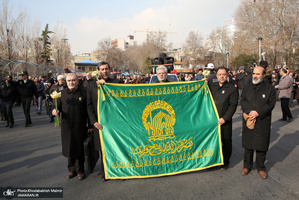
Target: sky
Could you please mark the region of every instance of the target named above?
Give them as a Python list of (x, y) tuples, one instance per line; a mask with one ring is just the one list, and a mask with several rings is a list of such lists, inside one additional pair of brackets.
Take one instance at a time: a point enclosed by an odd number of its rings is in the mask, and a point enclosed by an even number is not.
[[(97, 49), (97, 42), (106, 38), (114, 39), (125, 38), (129, 35), (134, 35), (135, 39), (139, 45), (145, 41), (147, 30), (156, 31), (175, 32), (171, 34), (167, 34), (167, 41), (173, 43), (173, 48), (178, 48), (182, 47), (190, 31), (196, 31), (204, 37), (210, 34), (212, 30), (225, 25), (224, 21), (232, 19), (234, 13), (240, 2), (240, 0), (163, 0), (83, 0), (53, 0), (49, 1), (31, 0), (10, 0), (9, 3), (13, 9), (13, 13), (17, 13), (20, 10), (26, 10), (32, 20), (38, 20), (41, 26), (41, 31), (48, 23), (50, 31), (57, 24), (66, 29), (66, 37), (71, 47), (72, 55), (81, 52), (90, 52)], [(145, 32), (134, 32), (136, 30)]]

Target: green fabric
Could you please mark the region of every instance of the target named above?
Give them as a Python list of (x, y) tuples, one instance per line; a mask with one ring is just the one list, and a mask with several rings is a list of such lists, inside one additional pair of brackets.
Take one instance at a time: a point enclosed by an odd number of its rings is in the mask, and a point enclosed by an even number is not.
[(218, 114), (210, 93), (209, 89), (205, 81), (194, 81), (190, 82), (184, 82), (157, 84), (139, 84), (135, 85), (117, 84), (107, 84), (100, 86), (99, 91), (100, 96), (99, 101), (99, 122), (103, 127), (100, 133), (104, 164), (105, 178), (112, 179), (143, 178), (177, 174), (190, 171), (202, 170), (206, 168), (223, 164), (221, 147), (220, 128), (218, 124)]

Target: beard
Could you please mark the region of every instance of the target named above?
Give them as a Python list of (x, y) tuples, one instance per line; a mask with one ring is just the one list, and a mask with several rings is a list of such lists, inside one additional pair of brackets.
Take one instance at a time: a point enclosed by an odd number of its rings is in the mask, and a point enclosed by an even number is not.
[(259, 78), (254, 79), (253, 77), (252, 82), (252, 83), (256, 85), (257, 84), (261, 83), (263, 80), (263, 78), (257, 79)]
[(162, 81), (165, 81), (166, 79), (166, 77), (161, 79), (159, 77), (158, 79), (160, 82)]

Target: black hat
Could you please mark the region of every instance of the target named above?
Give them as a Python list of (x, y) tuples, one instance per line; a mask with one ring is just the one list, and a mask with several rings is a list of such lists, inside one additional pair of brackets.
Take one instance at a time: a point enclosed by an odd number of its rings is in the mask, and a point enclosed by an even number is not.
[(28, 72), (27, 71), (23, 71), (20, 75), (19, 73), (19, 76), (26, 75), (28, 76)]
[(55, 79), (51, 78), (50, 79), (49, 78), (47, 82), (53, 84), (54, 84), (54, 80)]

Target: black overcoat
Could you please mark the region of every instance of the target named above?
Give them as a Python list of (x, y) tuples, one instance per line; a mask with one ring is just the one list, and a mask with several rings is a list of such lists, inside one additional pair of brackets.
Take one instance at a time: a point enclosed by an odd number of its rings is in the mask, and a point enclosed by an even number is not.
[[(87, 90), (87, 105), (88, 115), (90, 123), (93, 128), (94, 138), (94, 144), (95, 150), (100, 151), (101, 151), (100, 139), (99, 134), (99, 130), (93, 126), (94, 124), (94, 123), (98, 122), (98, 114), (97, 110), (98, 100), (98, 96), (97, 85), (96, 80), (94, 80), (89, 82)], [(121, 83), (119, 79), (113, 79), (108, 78), (108, 79), (104, 81), (107, 83)]]
[(271, 112), (275, 106), (276, 102), (275, 90), (273, 86), (263, 81), (262, 83), (256, 85), (252, 83), (248, 84), (243, 90), (241, 97), (241, 106), (244, 113), (249, 114), (253, 110), (257, 111), (259, 115), (256, 119), (255, 126), (253, 130), (247, 128), (246, 123), (243, 117), (242, 140), (242, 145), (244, 148), (257, 150), (262, 151), (267, 151), (269, 146), (270, 135), (271, 129)]
[(238, 102), (238, 93), (237, 88), (227, 82), (225, 82), (221, 88), (218, 82), (210, 84), (210, 88), (211, 92), (218, 112), (219, 118), (223, 118), (225, 121), (225, 125), (224, 123), (221, 127), (221, 132), (224, 133), (231, 134), (232, 132), (232, 118), (236, 110)]
[(87, 136), (87, 124), (88, 120), (87, 109), (87, 98), (86, 91), (80, 87), (73, 92), (67, 88), (61, 91), (61, 98), (59, 98), (57, 102), (58, 106), (58, 110), (62, 113), (61, 128), (62, 153), (65, 157), (77, 158), (84, 157), (84, 148), (83, 144)]

